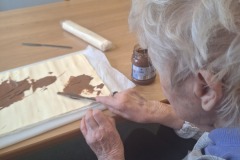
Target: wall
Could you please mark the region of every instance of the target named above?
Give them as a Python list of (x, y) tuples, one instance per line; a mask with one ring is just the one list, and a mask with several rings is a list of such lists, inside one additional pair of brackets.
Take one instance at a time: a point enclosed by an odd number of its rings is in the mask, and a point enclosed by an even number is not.
[(39, 5), (50, 3), (64, 1), (62, 0), (0, 0), (0, 11), (2, 11), (14, 9), (29, 7)]

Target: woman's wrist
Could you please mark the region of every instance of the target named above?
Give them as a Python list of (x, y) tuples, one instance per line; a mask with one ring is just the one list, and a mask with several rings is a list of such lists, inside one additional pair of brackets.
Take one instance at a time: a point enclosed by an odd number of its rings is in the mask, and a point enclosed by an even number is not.
[(98, 158), (98, 160), (125, 160), (124, 153), (124, 151), (123, 146), (119, 146), (119, 148), (113, 150), (107, 153), (99, 155), (96, 154)]
[(148, 107), (152, 109), (149, 110), (151, 110), (148, 115), (147, 121), (151, 123), (158, 123), (167, 126), (176, 130), (181, 129), (184, 123), (184, 120), (180, 119), (176, 114), (173, 108), (168, 104), (163, 103), (158, 101), (148, 101)]
[(124, 152), (123, 154), (116, 155), (112, 155), (100, 156), (99, 155), (98, 160), (125, 160), (124, 156)]

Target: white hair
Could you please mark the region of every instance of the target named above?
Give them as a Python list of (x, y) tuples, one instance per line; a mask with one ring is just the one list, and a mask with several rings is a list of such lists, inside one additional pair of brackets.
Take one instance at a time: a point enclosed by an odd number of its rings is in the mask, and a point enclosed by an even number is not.
[(240, 0), (133, 0), (132, 7), (129, 18), (130, 29), (136, 32), (138, 36), (140, 45), (149, 50), (149, 55), (153, 64), (159, 72), (161, 70), (160, 65), (166, 62), (174, 64), (174, 70), (171, 71), (171, 82), (173, 87), (178, 84), (191, 75), (196, 75), (201, 68), (207, 70), (215, 75), (215, 79), (220, 80), (223, 84), (223, 89), (224, 95), (219, 108), (218, 113), (219, 119), (223, 119), (227, 122), (223, 126), (240, 126)]

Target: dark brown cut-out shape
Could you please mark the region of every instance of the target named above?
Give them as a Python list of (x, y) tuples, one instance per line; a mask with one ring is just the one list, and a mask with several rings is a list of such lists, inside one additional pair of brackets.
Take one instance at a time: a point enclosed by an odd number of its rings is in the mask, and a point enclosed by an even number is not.
[[(93, 77), (83, 74), (84, 75), (75, 76), (77, 77), (72, 76), (70, 77), (68, 82), (64, 89), (63, 90), (64, 93), (70, 93), (79, 95), (84, 91), (86, 91), (91, 94), (96, 90), (93, 89), (97, 88), (102, 89), (104, 86), (104, 84), (102, 83), (96, 86), (94, 86), (90, 85), (91, 80), (93, 80)], [(101, 92), (102, 91), (97, 91), (97, 95), (99, 95)]]
[(57, 79), (57, 77), (55, 76), (48, 76), (37, 80), (36, 81), (32, 80), (32, 86), (33, 92), (35, 92), (37, 88), (41, 88), (46, 87), (51, 84), (55, 82)]
[[(15, 81), (10, 79), (8, 80), (3, 81), (0, 85), (0, 109), (2, 109), (9, 106), (14, 103), (22, 100), (23, 98), (24, 100), (24, 92), (28, 90), (32, 87), (33, 92), (35, 92), (37, 88), (41, 88), (46, 87), (53, 83), (57, 80), (57, 77), (55, 76), (47, 76), (37, 80), (31, 79), (31, 81), (27, 80), (30, 78), (27, 78), (21, 81)], [(46, 90), (46, 88), (43, 89)]]

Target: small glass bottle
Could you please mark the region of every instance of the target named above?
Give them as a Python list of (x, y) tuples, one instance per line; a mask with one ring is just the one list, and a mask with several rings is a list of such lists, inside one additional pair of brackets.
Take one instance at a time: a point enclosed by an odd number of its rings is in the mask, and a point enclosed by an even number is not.
[(132, 56), (132, 72), (131, 77), (132, 75), (132, 81), (137, 84), (142, 85), (146, 85), (150, 84), (155, 81), (156, 75), (156, 71), (154, 67), (153, 67), (150, 59), (148, 55), (148, 50), (146, 49), (142, 49), (138, 44), (134, 46), (134, 48)]

